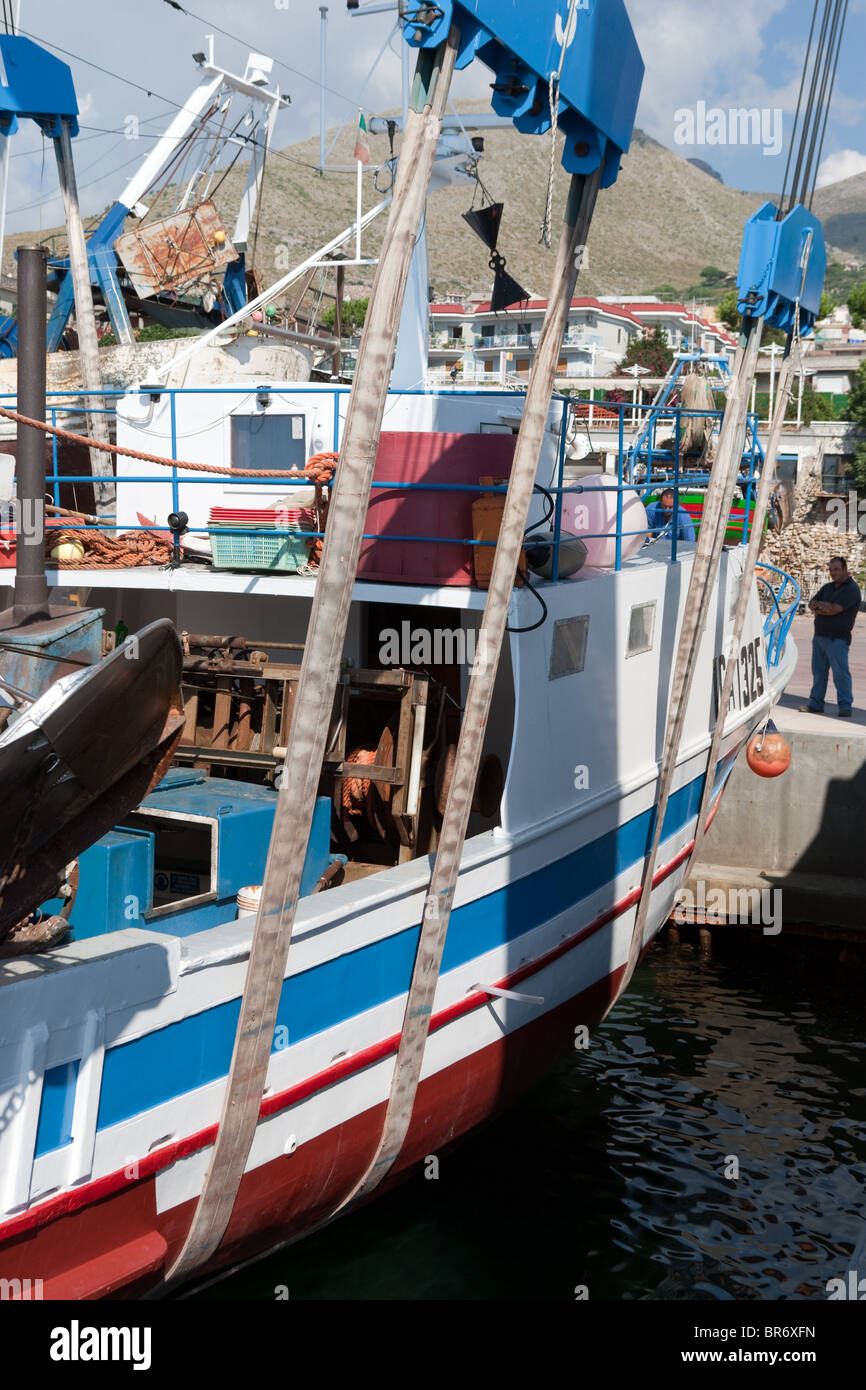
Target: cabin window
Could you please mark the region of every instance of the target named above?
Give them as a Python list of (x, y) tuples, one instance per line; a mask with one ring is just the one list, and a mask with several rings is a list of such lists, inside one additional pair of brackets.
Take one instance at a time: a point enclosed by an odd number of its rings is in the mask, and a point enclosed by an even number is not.
[(242, 470), (303, 468), (307, 461), (305, 427), (306, 423), (304, 414), (276, 414), (269, 410), (253, 415), (232, 415), (231, 420), (231, 467)]
[(656, 604), (656, 600), (636, 605), (631, 608), (626, 658), (652, 650)]
[(589, 616), (580, 616), (557, 620), (554, 625), (549, 675), (550, 680), (580, 672), (584, 669), (585, 656), (589, 621)]

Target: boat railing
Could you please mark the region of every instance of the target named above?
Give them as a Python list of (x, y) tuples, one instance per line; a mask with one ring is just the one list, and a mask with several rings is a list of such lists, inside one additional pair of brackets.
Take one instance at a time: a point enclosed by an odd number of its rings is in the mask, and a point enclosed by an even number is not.
[[(625, 440), (627, 419), (659, 408), (630, 400), (598, 402), (557, 395), (559, 410), (557, 462), (553, 477), (537, 487), (552, 503), (546, 521), (550, 524), (552, 549), (549, 570), (557, 577), (562, 541), (572, 534), (563, 525), (564, 505), (578, 494), (611, 493), (615, 499), (605, 531), (580, 530), (580, 540), (614, 542), (614, 570), (619, 570), (634, 548), (628, 541), (648, 534), (649, 543), (670, 531), (670, 552), (659, 552), (660, 557), (676, 564), (679, 547), (678, 526), (663, 525), (637, 530), (624, 526), (624, 498), (636, 495), (644, 500), (666, 487), (674, 492), (674, 516), (680, 517), (680, 495), (709, 484), (710, 471), (683, 467), (680, 444), (683, 419), (722, 413), (668, 407), (674, 423), (674, 450), (650, 450), (643, 477), (632, 478)], [(279, 394), (279, 386), (174, 386), (142, 386), (141, 396), (169, 398), (170, 451), (165, 465), (154, 465), (114, 479), (115, 488), (166, 482), (170, 485), (173, 512), (180, 513), (180, 489), (202, 484), (250, 487), (250, 478), (203, 472), (190, 475), (179, 458), (177, 400), (193, 395), (249, 397), (258, 393)], [(566, 481), (567, 445), (572, 429), (586, 427), (590, 410), (604, 411), (605, 422), (617, 431), (616, 470), (599, 472), (575, 481)], [(62, 421), (89, 413), (116, 415), (117, 400), (130, 394), (126, 389), (94, 391), (59, 389), (47, 393), (47, 422), (62, 433)], [(741, 544), (748, 541), (754, 493), (763, 460), (756, 432), (744, 453), (738, 481), (744, 504), (727, 529)], [(373, 490), (441, 493), (506, 494), (507, 484), (409, 482), (401, 478), (373, 480)], [(766, 627), (772, 665), (778, 661), (799, 597), (799, 586), (780, 570), (772, 571), (783, 580), (779, 594), (790, 584), (797, 593), (797, 600), (783, 609), (776, 594)], [(90, 522), (63, 521), (63, 531), (143, 532), (164, 534), (175, 545), (174, 560), (180, 560), (180, 537), (166, 524), (118, 525), (116, 517)], [(45, 478), (56, 508), (61, 507), (61, 487), (94, 484), (93, 474), (60, 472), (59, 435), (50, 433), (51, 467)], [(463, 535), (396, 535), (390, 531), (365, 533), (364, 540), (433, 543), (493, 548), (497, 542)], [(332, 396), (332, 451), (338, 454), (341, 428), (340, 399), (349, 392), (348, 386), (290, 385), (291, 397), (302, 395)], [(310, 479), (255, 477), (255, 486), (276, 488), (285, 495), (287, 488), (309, 485)], [(275, 537), (292, 537), (314, 542), (323, 538), (324, 532), (286, 527), (268, 533)], [(391, 393), (395, 395), (452, 396), (453, 389)], [(484, 400), (502, 398), (515, 401), (513, 391), (484, 391)], [(243, 528), (220, 527), (220, 535), (246, 535)], [(14, 409), (14, 394), (0, 395), (0, 403)], [(91, 405), (88, 398), (98, 394), (106, 402), (100, 406)], [(208, 535), (209, 527), (190, 527), (188, 532)]]
[(778, 666), (791, 625), (797, 613), (801, 599), (801, 589), (799, 583), (789, 574), (774, 566), (760, 561), (755, 575), (761, 587), (762, 606), (767, 608), (764, 624), (767, 660), (771, 667)]

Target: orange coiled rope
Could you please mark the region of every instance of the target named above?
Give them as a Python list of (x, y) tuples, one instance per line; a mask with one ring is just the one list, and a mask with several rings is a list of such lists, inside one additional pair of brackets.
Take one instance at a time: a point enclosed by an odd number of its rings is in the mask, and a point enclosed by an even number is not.
[(58, 539), (57, 532), (51, 535), (48, 542), (53, 548), (64, 540), (82, 545), (85, 553), (81, 559), (59, 559), (53, 558), (49, 562), (64, 568), (80, 569), (125, 568), (168, 564), (174, 554), (172, 542), (147, 532), (132, 531), (116, 537), (94, 530), (79, 530)]
[[(343, 780), (341, 792), (341, 801), (344, 812), (352, 816), (360, 815), (365, 811), (372, 786), (372, 780), (358, 777), (348, 777)], [(346, 762), (363, 766), (376, 764), (377, 749), (359, 747), (351, 751), (346, 758)]]

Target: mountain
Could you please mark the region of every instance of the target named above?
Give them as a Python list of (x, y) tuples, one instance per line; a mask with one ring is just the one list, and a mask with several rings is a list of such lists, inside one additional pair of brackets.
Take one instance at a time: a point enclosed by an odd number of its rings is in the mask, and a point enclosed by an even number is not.
[(866, 260), (866, 172), (862, 172), (817, 190), (813, 202), (813, 210), (822, 221), (827, 242), (861, 261)]
[[(580, 280), (581, 293), (626, 295), (649, 293), (662, 284), (682, 289), (699, 283), (701, 268), (710, 265), (735, 273), (744, 223), (767, 196), (726, 187), (717, 177), (637, 130), (615, 186), (600, 193)], [(354, 125), (349, 123), (337, 140), (329, 162), (344, 169), (317, 173), (318, 139), (311, 139), (268, 154), (258, 223), (250, 237), (249, 255), (267, 286), (355, 220)], [(550, 149), (548, 138), (527, 137), (510, 128), (484, 132), (484, 153), (479, 162), (479, 174), (491, 198), (505, 202), (498, 247), (507, 260), (509, 273), (535, 295), (547, 295), (554, 254), (538, 242), (547, 195)], [(477, 190), (469, 181), (430, 194), (427, 219), (431, 282), (438, 294), (488, 294), (492, 281), (487, 250), (462, 219)], [(866, 174), (860, 174), (818, 191), (814, 209), (825, 221), (828, 242), (866, 257)], [(216, 180), (215, 200), (231, 233), (247, 170), (240, 162)], [(569, 182), (558, 156), (554, 181), (554, 245)], [(368, 293), (373, 268), (346, 270), (346, 294), (350, 297)], [(377, 255), (384, 226), (384, 214), (364, 236), (364, 255)], [(387, 136), (370, 136), (372, 163), (384, 163), (390, 154)], [(4, 265), (12, 269), (14, 245), (34, 238), (32, 233), (7, 238)], [(369, 210), (380, 197), (369, 174), (365, 176), (364, 207)], [(153, 206), (155, 216), (171, 211), (171, 188)], [(463, 103), (460, 108), (466, 120), (483, 105)], [(390, 171), (385, 167), (377, 176), (380, 189), (387, 189)]]
[(720, 173), (713, 168), (709, 163), (700, 158), (694, 157), (689, 157), (687, 162), (715, 179), (721, 183), (725, 183)]
[[(646, 294), (662, 283), (683, 287), (698, 282), (701, 268), (710, 264), (732, 272), (737, 267), (743, 224), (763, 199), (730, 188), (637, 130), (615, 186), (600, 193), (581, 278), (582, 291), (592, 294)], [(291, 146), (268, 160), (265, 195), (262, 202), (257, 263), (261, 263), (266, 279), (276, 278), (277, 260), (282, 268), (300, 261), (354, 218), (354, 178), (351, 173), (318, 175), (310, 168), (319, 156), (316, 139)], [(538, 243), (547, 194), (550, 147), (547, 139), (522, 136), (512, 129), (484, 131), (484, 152), (478, 171), (492, 199), (505, 202), (498, 247), (507, 260), (509, 273), (535, 294), (547, 294), (554, 253)], [(488, 293), (491, 281), (486, 249), (460, 216), (472, 203), (474, 188), (468, 181), (436, 192), (428, 200), (427, 221), (431, 282), (440, 293)], [(565, 205), (568, 179), (557, 156), (553, 201), (555, 223)], [(354, 130), (343, 131), (330, 158), (334, 164), (350, 165)], [(357, 293), (370, 284), (371, 274), (347, 270), (347, 293)], [(387, 137), (370, 137), (373, 162), (387, 159)], [(378, 248), (382, 223), (372, 227), (370, 246)], [(365, 208), (375, 200), (367, 180)], [(223, 188), (233, 193), (234, 172)]]

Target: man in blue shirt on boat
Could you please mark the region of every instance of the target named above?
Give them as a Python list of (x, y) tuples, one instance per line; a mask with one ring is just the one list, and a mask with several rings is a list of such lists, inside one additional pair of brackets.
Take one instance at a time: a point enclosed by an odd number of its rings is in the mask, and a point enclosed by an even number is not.
[(848, 572), (847, 561), (842, 557), (832, 557), (828, 564), (830, 582), (822, 587), (808, 604), (809, 610), (815, 614), (815, 626), (812, 644), (812, 669), (813, 681), (808, 703), (799, 707), (802, 712), (823, 713), (829, 674), (831, 669), (837, 696), (838, 718), (852, 717), (853, 694), (848, 655), (852, 632), (861, 601), (860, 589)]
[(676, 504), (676, 520), (674, 520), (675, 506), (674, 488), (664, 488), (656, 502), (650, 504), (646, 509), (647, 518), (651, 539), (673, 538), (674, 530), (678, 540), (695, 542), (695, 531), (691, 518), (681, 505)]

